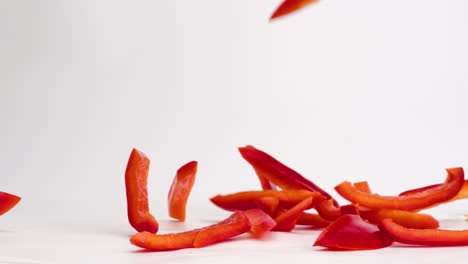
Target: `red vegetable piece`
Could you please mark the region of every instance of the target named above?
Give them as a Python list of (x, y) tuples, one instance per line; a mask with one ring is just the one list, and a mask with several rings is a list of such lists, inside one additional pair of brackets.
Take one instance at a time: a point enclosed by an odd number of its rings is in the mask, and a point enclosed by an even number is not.
[(21, 198), (21, 197), (5, 192), (0, 192), (0, 216), (4, 214), (10, 210), (14, 207), (20, 202)]
[(222, 241), (249, 231), (250, 227), (250, 222), (243, 212), (235, 212), (226, 219), (216, 224), (202, 228), (180, 233), (168, 234), (158, 234), (158, 235), (147, 232), (140, 232), (130, 238), (130, 242), (134, 245), (148, 250), (157, 251), (176, 250), (178, 249), (207, 246)]
[(341, 215), (350, 214), (359, 215), (359, 210), (356, 205), (350, 204), (349, 205), (345, 205), (340, 207), (340, 209)]
[(257, 207), (258, 208), (268, 214), (271, 215), (277, 210), (279, 204), (279, 200), (277, 197), (271, 196), (266, 196), (258, 199), (256, 203)]
[(314, 246), (321, 246), (336, 250), (366, 250), (383, 248), (391, 245), (392, 241), (385, 237), (384, 235), (377, 226), (367, 222), (357, 215), (352, 215), (348, 214), (340, 217), (325, 228), (315, 241)]
[(270, 19), (275, 19), (289, 14), (297, 11), (301, 9), (310, 4), (317, 2), (317, 0), (284, 0), (277, 8), (272, 15)]
[(453, 168), (451, 169), (447, 169), (448, 175), (445, 183), (437, 187), (422, 191), (411, 195), (399, 196), (381, 196), (377, 194), (370, 194), (366, 192), (359, 191), (350, 182), (344, 182), (337, 186), (335, 188), (338, 193), (346, 199), (352, 202), (368, 208), (379, 209), (415, 210), (427, 207), (450, 200), (459, 192), (464, 182), (464, 173), (462, 168)]
[(389, 209), (379, 209), (377, 210), (364, 210), (360, 211), (361, 216), (365, 219), (373, 223), (378, 224), (384, 219), (388, 218), (393, 220), (394, 222), (407, 228), (422, 229), (433, 229), (439, 227), (439, 223), (435, 218), (430, 215), (426, 214), (422, 214), (414, 212), (401, 210)]
[(302, 189), (320, 193), (327, 198), (331, 198), (331, 196), (322, 189), (295, 171), (280, 162), (266, 153), (251, 146), (247, 146), (245, 147), (240, 147), (239, 150), (243, 158), (252, 165), (257, 174), (261, 175), (277, 186), (281, 188), (281, 189), (298, 190)]
[(180, 221), (185, 221), (186, 215), (186, 204), (190, 193), (194, 183), (197, 170), (197, 161), (191, 161), (183, 166), (178, 170), (174, 179), (171, 186), (168, 196), (168, 205), (169, 215), (174, 218)]
[(298, 220), (296, 223), (296, 225), (305, 225), (317, 227), (324, 227), (328, 226), (328, 225), (333, 222), (324, 219), (317, 214), (307, 213), (303, 213), (303, 214)]
[(276, 222), (266, 213), (260, 209), (253, 209), (249, 210), (243, 212), (247, 217), (249, 221), (251, 226), (250, 230), (255, 237), (260, 237), (264, 235), (264, 234), (272, 229), (276, 226)]
[(392, 238), (394, 241), (406, 244), (422, 245), (433, 246), (468, 246), (468, 230), (452, 230), (430, 229), (412, 229), (406, 228), (396, 223), (390, 219), (384, 219), (379, 226), (382, 231), (388, 236)]
[(261, 174), (257, 173), (256, 173), (261, 185), (262, 189), (265, 190), (277, 190), (277, 187), (273, 184), (266, 178)]
[(278, 224), (272, 229), (275, 231), (280, 231), (289, 232), (294, 229), (296, 223), (303, 214), (305, 210), (309, 208), (313, 201), (313, 197), (309, 197), (296, 205), (292, 208), (284, 212), (279, 214), (280, 215), (275, 218), (275, 222)]
[(239, 192), (231, 194), (225, 195), (218, 195), (210, 199), (214, 204), (226, 210), (232, 211), (253, 209), (261, 207), (265, 197), (276, 197), (278, 200), (281, 207), (287, 208), (291, 208), (299, 202), (309, 197), (319, 195), (316, 193), (305, 190), (288, 190), (284, 191), (264, 190), (260, 191), (249, 191)]
[(341, 208), (336, 206), (334, 204), (332, 199), (328, 199), (322, 196), (318, 196), (314, 201), (314, 206), (317, 211), (322, 218), (326, 220), (332, 221), (336, 219), (342, 215), (341, 212)]
[(370, 195), (371, 191), (370, 187), (367, 181), (363, 181), (359, 182), (353, 183), (354, 186), (357, 190), (367, 193), (369, 193)]
[(199, 247), (203, 247), (237, 236), (242, 234), (248, 232), (251, 228), (250, 222), (245, 214), (239, 211), (234, 213), (228, 218), (218, 224), (205, 228), (201, 229), (198, 233), (193, 242), (193, 246), (197, 248)]
[(146, 231), (153, 233), (158, 232), (158, 223), (154, 217), (150, 214), (148, 202), (147, 181), (150, 161), (144, 153), (136, 149), (133, 149), (130, 155), (125, 174), (125, 179), (127, 202), (127, 211), (130, 224), (139, 232)]

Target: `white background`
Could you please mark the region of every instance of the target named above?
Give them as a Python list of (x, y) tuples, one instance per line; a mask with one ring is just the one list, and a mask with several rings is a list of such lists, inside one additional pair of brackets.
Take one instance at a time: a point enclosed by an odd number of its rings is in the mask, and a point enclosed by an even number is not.
[[(0, 5), (0, 190), (20, 195), (24, 199), (17, 207), (0, 218), (0, 263), (18, 263), (18, 259), (28, 259), (30, 263), (159, 263), (180, 262), (217, 263), (309, 261), (366, 263), (406, 261), (415, 256), (421, 264), (468, 258), (466, 248), (403, 248), (396, 246), (382, 250), (361, 252), (324, 252), (311, 246), (318, 231), (299, 231), (291, 234), (273, 233), (264, 241), (241, 239), (203, 249), (156, 253), (137, 253), (127, 238), (134, 233), (126, 219), (124, 172), (130, 149), (137, 146), (152, 159), (149, 184), (151, 210), (160, 221), (161, 233), (185, 230), (218, 221), (228, 215), (208, 202), (208, 198), (218, 194), (259, 188), (259, 184), (251, 168), (238, 154), (236, 147), (251, 144), (266, 151), (331, 192), (336, 184), (344, 180), (368, 180), (375, 192), (392, 195), (406, 189), (443, 181), (446, 167), (465, 166), (468, 162), (468, 32), (468, 3), (463, 0), (324, 0), (292, 16), (270, 23), (267, 18), (278, 4), (279, 0), (250, 0), (46, 1), (4, 0)], [(187, 224), (171, 222), (167, 215), (166, 196), (176, 169), (190, 160), (199, 160), (199, 171), (189, 203)], [(437, 209), (444, 228), (468, 228), (462, 217), (468, 212), (467, 204), (462, 201)]]

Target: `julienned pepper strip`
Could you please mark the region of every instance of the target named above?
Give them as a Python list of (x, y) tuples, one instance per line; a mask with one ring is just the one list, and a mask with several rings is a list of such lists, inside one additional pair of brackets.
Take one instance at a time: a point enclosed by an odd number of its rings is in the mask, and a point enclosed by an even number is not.
[(228, 218), (216, 224), (202, 228), (180, 233), (158, 235), (147, 232), (140, 232), (130, 238), (130, 242), (134, 245), (141, 248), (153, 251), (163, 251), (206, 246), (222, 241), (249, 231), (250, 227), (250, 222), (243, 212), (235, 212)]
[(303, 213), (303, 215), (297, 220), (296, 225), (304, 225), (316, 227), (326, 227), (333, 222), (323, 219), (319, 214), (307, 213)]
[(314, 201), (314, 207), (322, 218), (329, 221), (332, 221), (336, 219), (342, 215), (340, 207), (335, 206), (332, 199), (328, 199), (322, 196), (318, 196)]
[(302, 189), (320, 193), (327, 198), (333, 198), (322, 189), (295, 171), (280, 162), (268, 154), (251, 146), (247, 146), (245, 147), (240, 147), (239, 151), (244, 159), (251, 164), (255, 171), (274, 184), (282, 189), (297, 190)]
[(279, 200), (277, 197), (271, 196), (265, 196), (267, 197), (262, 197), (257, 200), (256, 203), (256, 208), (257, 208), (264, 211), (266, 213), (270, 215), (273, 215), (276, 211), (279, 205)]
[(286, 211), (281, 213), (274, 219), (277, 224), (273, 229), (273, 231), (280, 231), (289, 232), (294, 229), (295, 225), (298, 220), (303, 214), (305, 210), (309, 208), (313, 201), (313, 197), (310, 197), (305, 199), (292, 208)]
[(179, 168), (173, 181), (168, 195), (168, 207), (169, 215), (174, 218), (180, 221), (185, 221), (186, 213), (186, 204), (190, 193), (194, 183), (197, 170), (197, 161), (192, 161)]
[(390, 219), (384, 219), (379, 226), (384, 233), (395, 241), (406, 244), (422, 245), (433, 246), (468, 246), (468, 230), (452, 230), (430, 229), (412, 229), (406, 228), (396, 223)]
[(277, 198), (281, 207), (288, 209), (292, 207), (301, 201), (309, 197), (314, 196), (314, 197), (319, 195), (318, 193), (312, 192), (305, 190), (286, 190), (282, 191), (266, 190), (262, 190), (260, 191), (249, 191), (239, 192), (231, 194), (225, 195), (218, 195), (210, 199), (214, 204), (226, 210), (232, 211), (241, 210), (246, 210), (250, 209), (259, 208), (260, 203), (261, 199), (268, 197), (273, 197)]
[(277, 190), (277, 187), (273, 184), (266, 178), (261, 174), (257, 173), (256, 173), (261, 185), (262, 189), (265, 190)]
[(270, 19), (275, 19), (281, 17), (299, 10), (306, 6), (315, 2), (317, 2), (317, 0), (284, 0), (277, 8), (272, 15)]
[(433, 229), (439, 227), (439, 223), (435, 218), (430, 215), (426, 214), (422, 214), (410, 211), (399, 210), (391, 209), (379, 209), (375, 210), (361, 210), (360, 215), (365, 219), (375, 224), (379, 223), (384, 219), (388, 218), (393, 220), (394, 222), (407, 228), (422, 229)]
[(251, 231), (254, 237), (260, 237), (272, 229), (277, 225), (275, 221), (266, 213), (263, 210), (259, 209), (249, 209), (251, 210), (244, 211), (244, 213), (248, 219), (250, 223), (251, 227), (250, 231)]
[(357, 190), (350, 182), (344, 182), (337, 186), (335, 188), (338, 193), (346, 199), (352, 202), (368, 208), (381, 209), (385, 208), (388, 209), (413, 210), (429, 207), (429, 206), (447, 201), (453, 198), (460, 190), (464, 182), (464, 173), (462, 168), (450, 168), (452, 169), (447, 169), (448, 175), (445, 183), (434, 188), (428, 189), (418, 193), (404, 196), (381, 196), (377, 194), (371, 194)]
[(364, 250), (384, 248), (392, 244), (392, 241), (383, 234), (376, 225), (374, 225), (363, 220), (360, 216), (348, 214), (340, 217), (325, 228), (315, 241), (314, 246), (320, 246), (338, 250)]
[(0, 192), (0, 216), (4, 214), (10, 210), (14, 207), (20, 202), (21, 198), (21, 197), (5, 192)]
[(127, 202), (127, 211), (130, 224), (139, 232), (146, 231), (153, 233), (158, 232), (158, 223), (154, 217), (150, 214), (148, 202), (147, 181), (150, 161), (144, 153), (136, 149), (133, 149), (130, 155), (125, 174), (125, 179)]

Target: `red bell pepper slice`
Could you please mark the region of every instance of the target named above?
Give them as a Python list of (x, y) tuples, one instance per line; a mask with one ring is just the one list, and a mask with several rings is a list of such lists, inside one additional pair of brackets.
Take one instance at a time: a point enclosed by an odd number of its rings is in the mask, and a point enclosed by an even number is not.
[(348, 214), (340, 217), (325, 228), (315, 241), (314, 246), (321, 246), (336, 250), (364, 250), (384, 248), (391, 245), (392, 241), (387, 238), (379, 229), (376, 225), (367, 222), (357, 215)]
[(342, 215), (341, 208), (336, 206), (334, 204), (332, 199), (327, 199), (322, 196), (318, 196), (314, 201), (314, 207), (322, 218), (326, 220), (332, 221), (336, 219)]
[(354, 186), (357, 190), (368, 193), (371, 193), (371, 190), (369, 185), (367, 181), (363, 181), (359, 182), (353, 183)]
[(244, 211), (244, 213), (247, 217), (249, 221), (251, 226), (250, 230), (255, 237), (260, 237), (264, 235), (264, 234), (272, 229), (276, 226), (276, 222), (266, 213), (263, 210), (259, 209), (252, 209), (250, 210)]
[(197, 161), (192, 161), (179, 168), (173, 181), (168, 195), (168, 205), (169, 215), (174, 218), (180, 221), (185, 221), (186, 215), (186, 207), (187, 201), (194, 183), (197, 170)]
[(314, 192), (318, 192), (328, 198), (333, 198), (322, 189), (295, 171), (280, 162), (266, 153), (251, 146), (247, 146), (245, 147), (240, 147), (239, 151), (244, 159), (253, 167), (257, 174), (261, 175), (277, 186), (283, 189), (296, 190), (305, 189)]
[(130, 155), (125, 174), (125, 179), (127, 202), (127, 213), (130, 224), (139, 232), (144, 231), (155, 233), (158, 231), (158, 223), (154, 217), (150, 214), (148, 202), (147, 181), (150, 161), (144, 153), (136, 149), (133, 149)]
[(141, 232), (136, 234), (130, 238), (130, 242), (134, 245), (152, 251), (163, 251), (206, 246), (222, 241), (249, 231), (250, 227), (250, 222), (243, 212), (235, 212), (226, 219), (216, 224), (202, 228), (180, 233), (168, 234), (158, 234), (158, 235), (147, 232)]
[(424, 191), (409, 195), (401, 196), (381, 196), (377, 194), (372, 194), (360, 191), (349, 182), (344, 182), (337, 186), (335, 188), (338, 193), (346, 199), (352, 202), (368, 208), (383, 209), (416, 210), (421, 208), (425, 208), (429, 206), (447, 201), (454, 197), (459, 192), (463, 185), (464, 181), (464, 173), (462, 168), (450, 168), (452, 169), (447, 169), (448, 175), (444, 184)]
[(393, 220), (394, 222), (407, 228), (420, 229), (433, 229), (439, 227), (439, 223), (435, 218), (430, 215), (426, 214), (422, 214), (410, 211), (399, 210), (391, 209), (379, 209), (375, 210), (361, 210), (360, 213), (363, 218), (373, 223), (378, 224), (384, 219), (388, 218)]
[(265, 196), (267, 197), (262, 197), (257, 200), (256, 204), (257, 208), (261, 210), (270, 215), (274, 215), (273, 214), (277, 209), (279, 205), (279, 200), (277, 197), (271, 196)]
[(292, 208), (282, 213), (281, 213), (274, 219), (277, 224), (273, 229), (274, 231), (278, 231), (289, 232), (294, 229), (296, 223), (303, 214), (305, 210), (309, 208), (313, 201), (313, 197), (309, 197), (296, 205)]
[(299, 10), (310, 4), (317, 2), (317, 0), (284, 0), (277, 8), (272, 15), (270, 19), (275, 19), (289, 14)]
[(281, 207), (286, 208), (291, 208), (299, 202), (309, 197), (319, 195), (316, 193), (305, 190), (289, 190), (285, 191), (263, 190), (260, 191), (249, 191), (239, 192), (231, 194), (225, 195), (218, 195), (210, 199), (214, 204), (226, 210), (232, 211), (241, 210), (245, 210), (259, 208), (260, 200), (266, 197), (273, 197), (277, 198)]
[(412, 229), (406, 228), (396, 223), (391, 219), (384, 219), (379, 226), (382, 231), (388, 236), (392, 238), (394, 241), (406, 244), (422, 245), (433, 246), (468, 246), (468, 230), (453, 230), (431, 229)]
[(14, 207), (20, 202), (21, 198), (21, 197), (5, 192), (0, 192), (0, 216), (4, 214), (10, 210)]
[(318, 214), (307, 213), (303, 213), (303, 215), (297, 220), (296, 225), (305, 225), (317, 227), (326, 227), (333, 222), (324, 219)]

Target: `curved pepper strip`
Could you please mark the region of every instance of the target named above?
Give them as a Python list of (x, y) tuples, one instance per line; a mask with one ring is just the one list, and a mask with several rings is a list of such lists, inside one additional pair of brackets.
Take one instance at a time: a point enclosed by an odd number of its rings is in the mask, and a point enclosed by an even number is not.
[(319, 195), (316, 193), (305, 190), (288, 190), (284, 191), (264, 190), (260, 191), (249, 191), (239, 192), (231, 194), (225, 195), (218, 195), (210, 199), (214, 204), (226, 210), (232, 211), (241, 210), (245, 210), (259, 208), (260, 201), (266, 197), (274, 197), (278, 199), (279, 205), (283, 208), (291, 208), (299, 202), (309, 197)]
[(125, 174), (125, 181), (127, 201), (127, 213), (130, 224), (139, 232), (146, 231), (153, 233), (157, 233), (159, 225), (155, 218), (150, 214), (148, 202), (147, 181), (150, 161), (144, 153), (136, 149), (133, 149), (130, 155)]
[(253, 167), (257, 174), (259, 174), (274, 184), (282, 189), (288, 190), (298, 190), (302, 189), (320, 193), (327, 198), (333, 198), (329, 194), (312, 182), (266, 153), (251, 146), (247, 146), (245, 147), (240, 147), (239, 151), (244, 159)]
[(272, 229), (276, 226), (276, 222), (266, 213), (263, 210), (259, 209), (253, 209), (245, 211), (244, 212), (250, 223), (251, 227), (250, 231), (251, 231), (254, 237), (260, 237)]
[(407, 228), (420, 229), (433, 229), (439, 227), (439, 223), (435, 218), (430, 215), (426, 214), (422, 214), (409, 211), (390, 209), (379, 209), (377, 210), (361, 210), (360, 213), (361, 216), (372, 223), (378, 224), (384, 219), (388, 218), (393, 220), (394, 222)]
[(178, 169), (175, 177), (172, 183), (168, 196), (168, 207), (169, 215), (173, 218), (177, 219), (180, 221), (185, 221), (186, 215), (186, 207), (187, 201), (194, 183), (198, 165), (197, 161), (191, 161)]
[(263, 175), (256, 172), (258, 178), (260, 182), (261, 186), (263, 190), (277, 190), (277, 187), (273, 184), (266, 178)]
[(412, 229), (406, 228), (396, 223), (390, 219), (384, 219), (379, 226), (384, 233), (395, 241), (406, 244), (422, 245), (433, 246), (468, 246), (468, 230), (452, 230), (430, 229)]
[(274, 231), (278, 231), (289, 232), (294, 229), (296, 223), (303, 214), (306, 209), (311, 205), (313, 201), (313, 197), (309, 197), (302, 201), (292, 208), (282, 213), (281, 213), (274, 219), (277, 224), (273, 229)]
[(354, 186), (357, 190), (368, 193), (371, 193), (371, 190), (369, 185), (367, 181), (363, 181), (359, 182), (353, 183)]
[(0, 216), (4, 214), (10, 210), (14, 207), (20, 202), (21, 198), (21, 197), (5, 192), (0, 192)]
[(303, 213), (301, 217), (297, 220), (296, 225), (305, 225), (317, 227), (326, 227), (333, 222), (324, 219), (318, 214), (307, 213)]
[(201, 247), (216, 243), (222, 241), (249, 231), (250, 227), (250, 222), (243, 212), (235, 212), (226, 219), (216, 224), (202, 228), (180, 233), (168, 234), (161, 234), (157, 235), (149, 232), (139, 232), (129, 239), (132, 244), (141, 248), (153, 251), (161, 251), (174, 250), (186, 248)]
[(297, 11), (301, 9), (310, 4), (317, 2), (317, 0), (284, 0), (277, 8), (272, 15), (270, 19), (272, 20), (289, 14)]
[(346, 199), (353, 203), (355, 203), (368, 208), (379, 209), (384, 209), (415, 210), (428, 207), (432, 205), (447, 201), (453, 198), (460, 190), (464, 182), (464, 173), (462, 168), (450, 168), (452, 169), (447, 169), (448, 175), (445, 183), (437, 187), (413, 194), (404, 196), (381, 196), (377, 194), (371, 194), (357, 190), (350, 182), (344, 182), (337, 186), (335, 188), (338, 193)]
[(342, 215), (340, 207), (335, 206), (332, 199), (328, 199), (322, 196), (318, 196), (314, 201), (314, 207), (317, 211), (320, 216), (321, 217), (326, 220), (332, 221), (336, 219)]
[(392, 241), (385, 236), (379, 229), (377, 226), (367, 222), (357, 215), (352, 215), (348, 214), (340, 217), (325, 228), (315, 241), (314, 246), (320, 246), (338, 250), (364, 250), (384, 248), (392, 244)]

